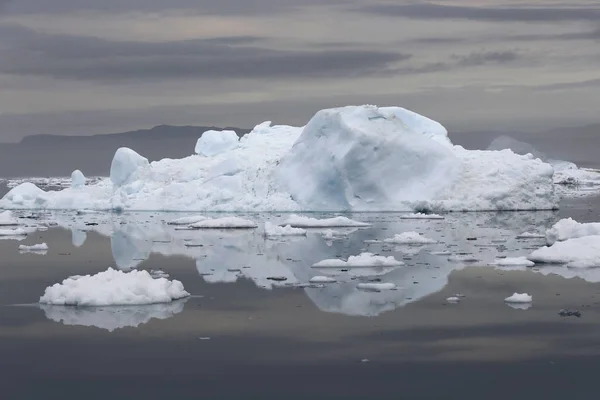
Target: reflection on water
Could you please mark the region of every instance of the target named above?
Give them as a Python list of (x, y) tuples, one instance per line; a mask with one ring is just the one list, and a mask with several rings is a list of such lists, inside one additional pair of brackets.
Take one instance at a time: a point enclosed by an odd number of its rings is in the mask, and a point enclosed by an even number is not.
[(107, 330), (111, 332), (117, 329), (128, 327), (137, 327), (148, 322), (152, 319), (158, 319), (162, 320), (167, 319), (183, 311), (187, 298), (170, 303), (135, 306), (86, 307), (64, 306), (41, 304), (38, 306), (44, 311), (46, 318), (68, 325), (72, 325), (94, 327)]
[[(543, 239), (517, 239), (518, 234), (528, 231), (542, 232), (558, 220), (557, 212), (535, 212), (458, 213), (446, 215), (444, 220), (403, 220), (400, 214), (353, 214), (352, 218), (373, 224), (371, 228), (348, 231), (345, 236), (332, 241), (322, 235), (323, 229), (309, 229), (306, 236), (285, 237), (275, 240), (265, 239), (262, 227), (255, 230), (191, 230), (165, 223), (184, 214), (172, 213), (128, 213), (119, 215), (102, 213), (78, 215), (71, 213), (56, 213), (44, 218), (46, 224), (54, 223), (73, 231), (73, 245), (78, 246), (84, 243), (87, 231), (93, 231), (110, 238), (112, 252), (117, 267), (124, 270), (138, 267), (153, 254), (168, 256), (184, 256), (194, 260), (199, 276), (207, 283), (234, 283), (242, 279), (250, 280), (261, 289), (305, 285), (315, 275), (335, 276), (336, 283), (303, 288), (306, 294), (320, 310), (359, 316), (374, 316), (418, 300), (444, 288), (451, 273), (469, 266), (488, 266), (498, 257), (513, 257), (527, 255), (534, 249), (544, 245)], [(345, 259), (366, 251), (385, 256), (393, 256), (406, 264), (400, 267), (312, 268), (314, 264), (324, 259), (339, 258)], [(539, 273), (560, 275), (566, 278), (579, 277), (591, 282), (600, 282), (600, 269), (573, 270), (560, 266), (536, 267), (528, 269)], [(425, 246), (400, 246), (383, 243), (384, 239), (406, 231), (415, 231), (439, 242)], [(389, 282), (397, 285), (397, 290), (372, 292), (358, 290), (357, 285), (364, 282)], [(286, 217), (272, 214), (258, 214), (248, 217), (262, 224), (266, 221), (278, 222)], [(478, 262), (456, 262), (457, 259), (476, 259)], [(508, 269), (527, 269), (523, 267), (498, 267)]]

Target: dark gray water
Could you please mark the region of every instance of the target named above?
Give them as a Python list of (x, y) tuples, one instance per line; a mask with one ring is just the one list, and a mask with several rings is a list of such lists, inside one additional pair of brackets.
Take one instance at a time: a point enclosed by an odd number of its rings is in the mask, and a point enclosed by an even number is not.
[[(571, 216), (581, 221), (599, 220), (598, 198), (585, 198), (564, 204), (560, 212), (450, 214), (442, 221), (401, 219), (401, 214), (356, 214), (351, 217), (374, 224), (371, 228), (354, 231), (339, 240), (326, 241), (317, 230), (304, 237), (268, 240), (258, 231), (179, 231), (163, 223), (178, 215), (141, 213), (119, 215), (95, 214), (77, 216), (67, 213), (31, 215), (31, 225), (55, 221), (60, 226), (32, 233), (24, 241), (0, 240), (0, 392), (5, 399), (60, 399), (315, 398), (558, 398), (597, 399), (594, 375), (600, 355), (600, 270), (573, 271), (562, 267), (523, 268), (517, 272), (488, 266), (496, 257), (526, 255), (544, 241), (515, 239), (520, 232), (541, 231), (562, 217)], [(34, 305), (46, 287), (75, 274), (95, 274), (108, 268), (161, 269), (182, 282), (193, 297), (168, 305), (140, 307), (71, 308)], [(289, 287), (323, 273), (310, 267), (324, 258), (346, 258), (364, 250), (403, 260), (407, 265), (389, 271), (375, 268), (353, 274), (337, 271), (338, 283), (320, 287)], [(412, 229), (440, 242), (422, 248), (364, 243)], [(512, 309), (502, 300), (514, 292), (528, 292), (534, 299), (531, 309)], [(398, 291), (366, 292), (356, 289), (357, 283), (378, 280), (396, 283)], [(50, 248), (46, 255), (19, 254), (17, 245), (47, 242)], [(478, 262), (460, 263), (430, 252), (443, 250), (457, 256), (478, 258)], [(579, 309), (582, 318), (558, 316), (560, 308)], [(285, 216), (255, 214), (246, 216), (257, 221), (279, 220)], [(457, 293), (466, 295), (459, 304), (448, 304), (445, 299)], [(288, 278), (280, 284), (267, 279), (275, 275)]]

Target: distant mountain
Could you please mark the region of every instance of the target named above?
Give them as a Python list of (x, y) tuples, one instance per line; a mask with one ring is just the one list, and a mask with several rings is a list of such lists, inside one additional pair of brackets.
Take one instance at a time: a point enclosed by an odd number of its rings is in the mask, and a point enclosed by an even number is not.
[(87, 175), (108, 175), (112, 158), (118, 147), (130, 147), (151, 161), (167, 158), (182, 158), (193, 154), (196, 141), (206, 131), (227, 129), (234, 130), (241, 136), (249, 132), (249, 129), (192, 126), (179, 126), (162, 125), (152, 128), (120, 133), (86, 136), (36, 135), (25, 137), (20, 143), (0, 143), (0, 177), (53, 176), (68, 176), (75, 169), (80, 169)]

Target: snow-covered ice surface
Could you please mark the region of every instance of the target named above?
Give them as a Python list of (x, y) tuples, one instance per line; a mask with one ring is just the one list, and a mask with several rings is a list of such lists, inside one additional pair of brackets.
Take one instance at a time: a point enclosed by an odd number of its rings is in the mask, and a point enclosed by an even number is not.
[(564, 264), (568, 267), (577, 268), (583, 268), (600, 267), (600, 235), (578, 237), (554, 243), (553, 245), (543, 247), (532, 252), (528, 257), (528, 259), (537, 263), (560, 264)]
[(600, 223), (580, 223), (570, 218), (565, 219), (561, 219), (549, 229), (547, 230), (545, 235), (547, 244), (551, 245), (558, 241), (564, 241), (568, 239), (594, 235), (600, 235)]
[(203, 135), (198, 149), (203, 155), (193, 155), (179, 160), (165, 159), (151, 163), (132, 149), (119, 148), (111, 163), (110, 178), (81, 187), (44, 192), (30, 182), (13, 188), (0, 202), (0, 207), (10, 209), (75, 209), (192, 211), (436, 211), (530, 210), (553, 209), (559, 206), (553, 183), (554, 170), (550, 165), (528, 155), (518, 155), (509, 150), (495, 151), (471, 151), (451, 144), (445, 128), (440, 124), (413, 112), (397, 107), (354, 106), (319, 111), (305, 127), (273, 126), (268, 122), (259, 125), (250, 133), (238, 140), (230, 133), (218, 132)]
[(38, 301), (43, 304), (70, 306), (103, 306), (126, 305), (140, 305), (166, 303), (189, 296), (189, 293), (185, 291), (182, 283), (176, 280), (170, 281), (163, 278), (155, 279), (146, 271), (138, 271), (124, 272), (109, 268), (108, 270), (91, 276), (90, 275), (66, 278), (62, 283), (48, 287)]
[(404, 233), (394, 235), (394, 237), (390, 238), (384, 240), (385, 243), (396, 244), (416, 245), (420, 245), (433, 244), (438, 242), (426, 237), (416, 232), (402, 232)]
[(282, 223), (280, 225), (284, 226), (288, 225), (292, 227), (303, 228), (328, 228), (351, 227), (367, 227), (371, 224), (353, 220), (342, 216), (321, 219), (296, 215), (291, 215)]
[(44, 312), (47, 318), (65, 325), (94, 327), (106, 330), (110, 332), (119, 329), (130, 327), (134, 328), (146, 323), (153, 319), (165, 320), (183, 311), (186, 298), (168, 303), (146, 305), (130, 306), (84, 307), (69, 307), (45, 304), (38, 305)]
[(518, 294), (520, 293), (515, 293), (507, 298), (506, 297), (504, 301), (508, 303), (531, 303), (532, 301), (532, 296), (526, 293)]

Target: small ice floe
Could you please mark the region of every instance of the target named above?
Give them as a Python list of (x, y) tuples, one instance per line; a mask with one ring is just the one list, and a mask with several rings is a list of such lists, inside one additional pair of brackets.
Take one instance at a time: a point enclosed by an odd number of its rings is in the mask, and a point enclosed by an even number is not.
[(20, 228), (15, 228), (17, 229), (0, 229), (0, 236), (15, 237), (21, 236), (25, 236), (29, 233), (24, 229)]
[(183, 226), (185, 226), (193, 224), (207, 219), (207, 217), (199, 215), (196, 215), (192, 216), (188, 216), (175, 219), (172, 220), (167, 222), (168, 225)]
[(265, 222), (264, 227), (264, 232), (266, 237), (271, 237), (294, 236), (306, 236), (306, 230), (301, 228), (295, 228), (289, 225), (283, 226), (279, 226), (274, 224), (270, 222)]
[(524, 293), (520, 294), (515, 292), (512, 296), (507, 297), (504, 301), (508, 303), (531, 303), (532, 301), (532, 296), (526, 293)]
[(308, 281), (311, 283), (335, 283), (336, 281), (336, 279), (330, 277), (324, 276), (314, 276)]
[(19, 221), (14, 217), (11, 211), (5, 211), (0, 213), (0, 226), (15, 226), (19, 225)]
[(383, 240), (386, 243), (392, 244), (411, 245), (417, 245), (434, 244), (438, 241), (426, 237), (416, 232), (404, 232), (400, 234), (396, 234), (394, 237)]
[(461, 298), (456, 296), (453, 296), (449, 297), (445, 300), (449, 303), (451, 303), (455, 304), (460, 302), (461, 300)]
[(338, 240), (345, 238), (358, 229), (353, 229), (341, 231), (339, 230), (326, 229), (321, 232), (321, 235), (325, 240), (329, 241)]
[(532, 307), (532, 303), (508, 303), (507, 301), (506, 305), (516, 310), (527, 310)]
[(521, 257), (509, 257), (496, 259), (493, 263), (493, 265), (500, 266), (519, 266), (530, 267), (535, 265), (535, 263), (529, 260), (525, 257)]
[(109, 268), (108, 270), (92, 275), (79, 276), (65, 279), (62, 283), (47, 287), (39, 302), (43, 304), (79, 306), (143, 305), (148, 304), (166, 303), (189, 296), (190, 294), (184, 290), (183, 284), (179, 281), (175, 280), (170, 281), (163, 278), (154, 279), (148, 271), (139, 271), (135, 270), (128, 272), (119, 271)]
[(397, 289), (397, 287), (394, 283), (384, 282), (373, 282), (369, 283), (360, 283), (357, 285), (357, 289), (361, 290), (370, 291), (377, 291), (392, 290)]
[(437, 214), (417, 213), (412, 213), (410, 214), (404, 214), (400, 216), (400, 219), (423, 219), (438, 220), (442, 220), (445, 218), (442, 216)]
[(318, 219), (296, 215), (292, 215), (279, 226), (284, 226), (289, 225), (296, 228), (322, 228), (345, 227), (369, 227), (371, 224), (355, 221), (345, 217), (340, 216), (332, 218), (322, 219)]
[(432, 251), (428, 254), (440, 256), (448, 256), (452, 255), (452, 252), (448, 251)]
[(579, 310), (574, 310), (562, 309), (558, 312), (561, 317), (565, 317), (574, 316), (580, 318), (582, 314), (581, 313)]
[(149, 272), (152, 277), (152, 278), (156, 279), (163, 278), (169, 278), (170, 275), (164, 271), (162, 270), (150, 270)]
[(225, 217), (221, 218), (207, 218), (189, 225), (187, 225), (191, 228), (196, 229), (253, 229), (259, 227), (256, 223), (252, 221), (238, 217)]
[(516, 236), (517, 239), (545, 239), (545, 235), (543, 234), (532, 232), (525, 232)]
[(372, 253), (366, 252), (356, 256), (350, 256), (347, 261), (340, 259), (329, 259), (323, 260), (313, 265), (314, 268), (325, 268), (323, 267), (340, 268), (367, 267), (388, 266), (392, 267), (405, 265), (402, 261), (398, 261), (392, 256), (387, 257), (385, 256), (377, 256)]
[(18, 248), (20, 253), (33, 253), (41, 255), (45, 255), (47, 252), (49, 248), (47, 244), (45, 243), (40, 243), (42, 244), (28, 245), (20, 245)]
[(534, 251), (526, 258), (537, 263), (560, 264), (566, 264), (567, 267), (576, 268), (585, 268), (600, 267), (600, 235), (592, 235), (569, 239), (562, 241), (558, 241), (549, 247), (545, 246)]
[(448, 261), (458, 263), (472, 263), (479, 262), (480, 260), (472, 256), (454, 256), (448, 258)]

